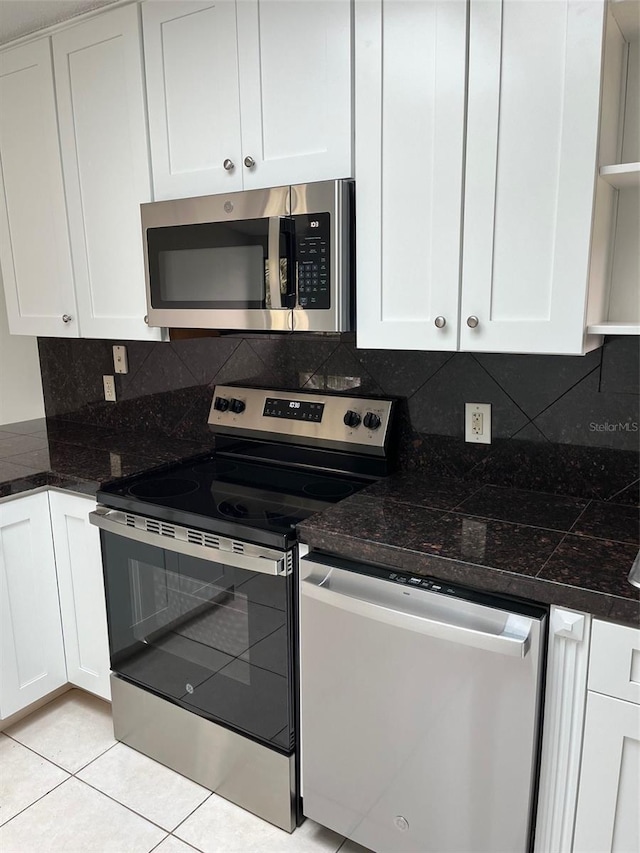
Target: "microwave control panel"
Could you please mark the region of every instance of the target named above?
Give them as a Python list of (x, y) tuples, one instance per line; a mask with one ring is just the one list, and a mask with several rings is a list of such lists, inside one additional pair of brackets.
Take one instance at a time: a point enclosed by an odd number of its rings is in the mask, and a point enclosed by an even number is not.
[(298, 307), (309, 309), (329, 309), (331, 305), (330, 280), (330, 232), (331, 218), (329, 213), (294, 215), (297, 265)]

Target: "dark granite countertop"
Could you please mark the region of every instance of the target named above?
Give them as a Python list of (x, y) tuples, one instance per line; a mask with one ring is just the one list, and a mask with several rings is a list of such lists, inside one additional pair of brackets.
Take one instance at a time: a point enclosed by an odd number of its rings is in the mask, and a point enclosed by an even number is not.
[[(639, 514), (637, 508), (604, 502), (446, 480), (435, 481), (420, 474), (401, 474), (383, 480), (299, 525), (302, 540), (314, 547), (352, 560), (367, 561), (476, 588), (581, 610), (596, 616), (634, 625), (640, 623), (639, 593), (626, 579), (639, 546)], [(47, 486), (93, 495), (103, 482), (211, 450), (213, 441), (206, 445), (147, 433), (123, 433), (57, 419), (42, 419), (0, 426), (0, 498)]]
[(637, 507), (492, 486), (481, 486), (446, 480), (435, 481), (418, 474), (401, 474), (381, 481), (298, 525), (302, 541), (319, 550), (361, 562), (370, 562), (475, 588), (584, 611), (599, 617), (633, 625), (640, 624), (639, 591), (626, 579), (638, 550), (640, 519)]
[(101, 483), (146, 470), (165, 463), (186, 458), (211, 449), (213, 440), (207, 445), (148, 433), (119, 432), (63, 420), (44, 418), (0, 426), (0, 498), (47, 486), (65, 489), (94, 496)]

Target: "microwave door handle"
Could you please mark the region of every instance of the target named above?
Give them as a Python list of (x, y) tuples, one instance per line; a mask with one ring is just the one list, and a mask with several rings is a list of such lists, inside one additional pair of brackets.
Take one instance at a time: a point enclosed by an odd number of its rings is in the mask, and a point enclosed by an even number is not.
[(271, 309), (281, 309), (284, 307), (282, 303), (282, 296), (280, 288), (280, 237), (281, 217), (276, 216), (274, 217), (269, 217), (268, 236), (268, 285), (270, 297)]
[(295, 221), (291, 218), (287, 218), (282, 221), (283, 231), (285, 237), (287, 266), (287, 281), (286, 304), (288, 308), (294, 308), (298, 306), (297, 272), (296, 263)]

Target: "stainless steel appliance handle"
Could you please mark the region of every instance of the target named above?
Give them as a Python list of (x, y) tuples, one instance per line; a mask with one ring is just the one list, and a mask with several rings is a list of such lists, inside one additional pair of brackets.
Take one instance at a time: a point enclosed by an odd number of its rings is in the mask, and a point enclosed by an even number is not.
[(280, 234), (282, 217), (277, 216), (269, 217), (268, 234), (268, 285), (270, 297), (271, 309), (280, 309), (284, 307), (282, 303), (282, 296), (280, 286)]
[[(236, 553), (230, 549), (234, 546), (232, 540), (212, 535), (223, 546), (228, 543), (228, 549), (224, 547), (215, 547), (194, 543), (186, 538), (193, 531), (173, 525), (157, 522), (160, 526), (171, 529), (174, 535), (164, 535), (129, 525), (118, 518), (124, 518), (124, 513), (102, 507), (97, 509), (89, 514), (90, 523), (104, 531), (141, 543), (188, 556), (255, 572), (277, 576), (284, 576), (289, 574), (287, 555), (277, 551), (250, 544), (243, 546), (251, 550), (250, 554)], [(197, 535), (203, 535), (198, 530)]]
[(451, 624), (434, 619), (397, 610), (393, 608), (359, 598), (355, 598), (343, 592), (324, 587), (325, 578), (311, 576), (300, 581), (302, 597), (307, 596), (334, 607), (396, 627), (448, 641), (461, 643), (480, 649), (510, 656), (524, 658), (529, 650), (530, 642), (529, 637), (533, 621), (526, 617), (514, 616), (514, 629), (520, 632), (518, 636), (514, 633), (491, 634), (474, 628)]

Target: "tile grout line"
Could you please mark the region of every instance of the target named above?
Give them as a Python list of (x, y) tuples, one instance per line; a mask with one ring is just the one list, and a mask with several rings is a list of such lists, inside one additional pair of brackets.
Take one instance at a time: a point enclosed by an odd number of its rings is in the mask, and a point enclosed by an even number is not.
[[(118, 742), (113, 744), (93, 759), (73, 773), (64, 768), (7, 734), (7, 737), (27, 749), (31, 752), (67, 774), (66, 778), (39, 797), (19, 812), (0, 825), (0, 827), (7, 825), (16, 817), (26, 811), (49, 794), (71, 779), (75, 779), (133, 814), (166, 833), (165, 837), (154, 846), (153, 850), (162, 843), (211, 797), (213, 792), (209, 792), (202, 802), (197, 806), (170, 831), (161, 826), (147, 816), (140, 813), (85, 780), (78, 777), (77, 775), (111, 750)], [(177, 840), (184, 841), (176, 835)]]
[[(197, 806), (190, 812), (172, 829), (170, 834), (174, 835), (179, 828), (202, 806), (211, 799), (215, 792), (210, 791), (208, 796)], [(185, 840), (176, 835), (175, 837), (182, 841)]]
[(4, 828), (16, 818), (30, 809), (43, 799), (63, 785), (71, 779), (74, 778), (70, 773), (67, 777), (53, 787), (28, 805), (26, 806), (17, 813), (7, 820), (0, 824), (0, 828)]
[(172, 831), (168, 837), (174, 838), (182, 844), (184, 844), (188, 846), (199, 853), (204, 853), (202, 848), (195, 846), (192, 842), (187, 842), (182, 838), (176, 835)]
[[(571, 533), (574, 535), (580, 535), (575, 533), (575, 527), (593, 502), (594, 499), (590, 499), (587, 503), (583, 510), (582, 510), (574, 521), (567, 533)], [(599, 538), (597, 537), (591, 537), (594, 538)]]
[(406, 395), (407, 407), (412, 398), (421, 391), (428, 383), (432, 381), (439, 372), (454, 358), (457, 353), (452, 351), (441, 365), (414, 390), (411, 395)]
[(539, 569), (534, 576), (535, 578), (539, 578), (540, 575), (563, 544), (569, 534), (567, 531), (562, 537), (560, 541), (552, 551)]
[(98, 788), (95, 785), (77, 777), (73, 776), (75, 780), (84, 785), (110, 800), (112, 802), (122, 807), (132, 814), (159, 829), (169, 835), (171, 831), (160, 825), (150, 818), (141, 814), (131, 807), (126, 805), (109, 794)]
[(615, 503), (617, 502), (613, 499), (617, 496), (623, 493), (630, 488), (635, 485), (640, 484), (640, 478), (638, 478), (633, 481), (625, 486), (621, 489), (620, 489), (608, 498), (603, 501), (609, 503)]
[(112, 744), (93, 758), (79, 768), (71, 775), (75, 776), (84, 770), (112, 749), (118, 744), (118, 741), (114, 741), (114, 743)]
[(24, 743), (12, 735), (4, 731), (5, 735), (16, 743), (25, 748), (42, 759), (48, 762), (59, 769), (67, 773), (70, 778), (74, 773), (36, 750), (32, 747)]
[(151, 849), (148, 853), (153, 853), (153, 851), (157, 850), (159, 846), (165, 842), (171, 835), (170, 833), (166, 833), (168, 834), (155, 845)]

